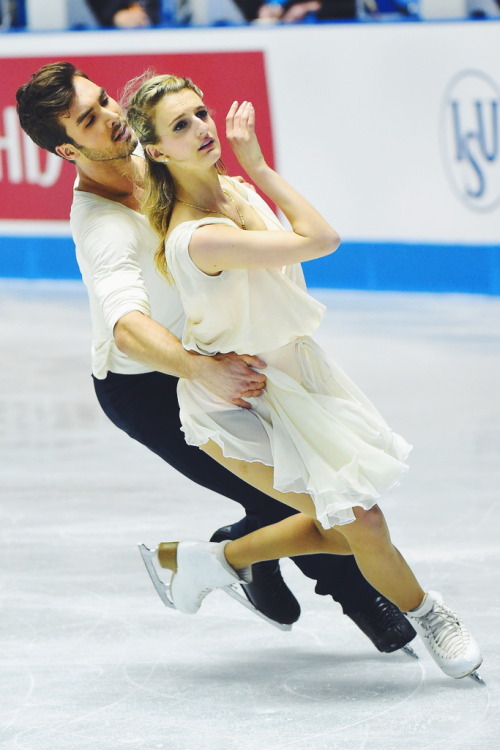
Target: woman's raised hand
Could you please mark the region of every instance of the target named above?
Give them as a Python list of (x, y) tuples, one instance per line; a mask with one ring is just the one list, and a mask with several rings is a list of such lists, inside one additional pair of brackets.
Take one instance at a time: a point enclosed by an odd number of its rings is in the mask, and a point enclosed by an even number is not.
[(246, 172), (250, 174), (254, 169), (266, 164), (260, 148), (255, 132), (255, 111), (251, 102), (244, 101), (239, 105), (236, 100), (231, 106), (226, 117), (226, 136), (239, 162)]

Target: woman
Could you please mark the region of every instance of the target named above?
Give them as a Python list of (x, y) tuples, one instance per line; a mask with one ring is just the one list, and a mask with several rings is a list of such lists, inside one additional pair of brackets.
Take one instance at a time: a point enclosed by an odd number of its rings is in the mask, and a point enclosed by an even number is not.
[(188, 317), (182, 341), (186, 348), (210, 356), (229, 351), (259, 355), (266, 363), (266, 393), (252, 400), (251, 411), (224, 402), (189, 379), (181, 379), (177, 390), (185, 439), (264, 491), (302, 512), (235, 541), (213, 544), (202, 542), (163, 543), (157, 550), (160, 566), (174, 570), (169, 591), (176, 609), (195, 613), (209, 590), (249, 579), (253, 562), (312, 553), (352, 554), (366, 579), (409, 616), (437, 664), (449, 676), (459, 678), (474, 672), (482, 661), (479, 649), (463, 624), (435, 592), (424, 592), (402, 555), (393, 545), (377, 498), (403, 476), (410, 445), (393, 433), (370, 402), (338, 367), (329, 362), (310, 336), (318, 326), (324, 309), (306, 293), (297, 263), (333, 253), (339, 244), (339, 236), (313, 207), (265, 163), (255, 133), (255, 114), (250, 102), (233, 103), (226, 118), (227, 137), (242, 167), (262, 192), (283, 211), (292, 228), (286, 232), (262, 199), (250, 190), (223, 175), (220, 162), (221, 150), (214, 122), (204, 104), (201, 91), (189, 79), (159, 75), (145, 81), (131, 97), (128, 106), (129, 121), (138, 134), (147, 156), (148, 173), (145, 212), (161, 239), (156, 261), (160, 269), (178, 288)]

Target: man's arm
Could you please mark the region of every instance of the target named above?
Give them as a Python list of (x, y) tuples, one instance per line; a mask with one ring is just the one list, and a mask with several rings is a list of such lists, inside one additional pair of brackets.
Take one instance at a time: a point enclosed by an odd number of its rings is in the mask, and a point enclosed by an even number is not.
[(138, 311), (132, 311), (122, 316), (117, 322), (114, 328), (114, 336), (117, 347), (130, 358), (160, 372), (197, 381), (222, 399), (241, 407), (250, 408), (250, 404), (243, 399), (261, 395), (265, 386), (265, 376), (251, 368), (265, 368), (265, 363), (259, 357), (247, 355), (240, 356), (232, 353), (209, 357), (186, 351), (177, 337), (160, 324)]

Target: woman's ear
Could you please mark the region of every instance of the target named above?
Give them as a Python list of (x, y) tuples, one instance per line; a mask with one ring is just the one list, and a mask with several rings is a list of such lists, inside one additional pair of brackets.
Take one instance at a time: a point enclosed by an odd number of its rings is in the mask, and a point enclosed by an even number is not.
[(154, 161), (165, 163), (169, 160), (167, 158), (163, 152), (159, 150), (156, 146), (152, 145), (147, 145), (145, 149), (148, 156)]
[(73, 162), (80, 152), (71, 144), (66, 143), (55, 147), (55, 152), (64, 159)]

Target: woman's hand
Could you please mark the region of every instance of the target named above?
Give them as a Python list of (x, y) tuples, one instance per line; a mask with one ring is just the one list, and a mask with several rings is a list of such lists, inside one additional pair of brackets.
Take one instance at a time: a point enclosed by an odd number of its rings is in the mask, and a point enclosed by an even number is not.
[(248, 174), (266, 164), (260, 148), (255, 132), (255, 111), (253, 106), (250, 102), (244, 101), (240, 106), (236, 100), (231, 106), (226, 117), (226, 136), (240, 164)]

